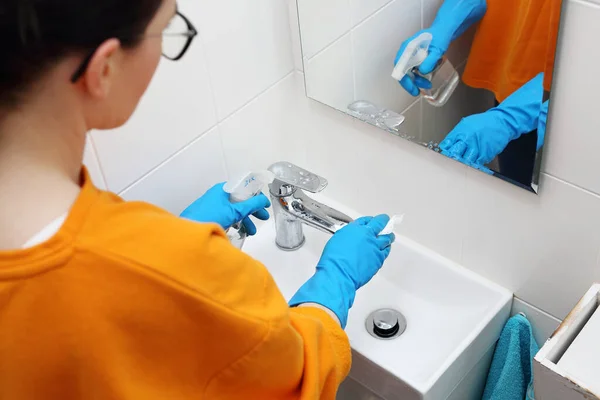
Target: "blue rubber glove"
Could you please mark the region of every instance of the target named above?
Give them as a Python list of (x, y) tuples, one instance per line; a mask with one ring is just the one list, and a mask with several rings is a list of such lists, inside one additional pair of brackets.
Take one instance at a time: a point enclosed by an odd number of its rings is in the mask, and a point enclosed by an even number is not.
[(546, 128), (548, 111), (549, 107), (549, 100), (542, 104), (539, 120), (538, 127), (537, 148), (538, 152), (543, 146), (545, 141)]
[(460, 123), (452, 130), (439, 146), (443, 154), (472, 166), (484, 166), (489, 163), (506, 148), (509, 142), (518, 138), (522, 135), (533, 131), (538, 128), (539, 119), (543, 96), (543, 74), (541, 73), (511, 95), (497, 107), (491, 109), (484, 113), (472, 115), (462, 119)]
[(291, 307), (306, 303), (314, 303), (322, 305), (336, 314), (343, 328), (346, 326), (349, 310), (353, 304), (356, 291), (370, 281), (379, 270), (390, 253), (392, 244), (395, 239), (394, 234), (378, 236), (389, 221), (389, 216), (382, 215), (375, 217), (365, 217), (358, 219), (334, 234), (325, 247), (323, 254), (316, 268), (316, 272), (299, 290), (290, 301)]
[(466, 164), (469, 166), (476, 169), (481, 171), (489, 175), (494, 175), (494, 171), (487, 167), (483, 165), (480, 165), (472, 163), (470, 164)]
[(229, 194), (223, 190), (224, 183), (220, 183), (214, 186), (182, 212), (181, 217), (198, 222), (210, 222), (218, 224), (226, 230), (236, 223), (241, 222), (249, 236), (257, 233), (255, 224), (250, 220), (249, 216), (252, 215), (261, 220), (269, 220), (269, 214), (266, 208), (270, 207), (271, 204), (268, 198), (262, 193), (243, 202), (237, 203), (231, 203), (229, 199)]
[[(403, 42), (395, 58), (394, 65), (396, 64), (405, 50), (409, 42), (425, 31), (432, 34), (432, 41), (429, 47), (429, 55), (419, 67), (419, 72), (423, 75), (427, 75), (434, 71), (438, 63), (448, 50), (450, 44), (464, 33), (468, 28), (482, 19), (487, 10), (486, 0), (445, 0), (438, 11), (435, 19), (430, 28), (422, 30)], [(427, 89), (431, 88), (431, 84), (427, 79), (416, 76), (412, 78), (406, 74), (399, 82), (407, 92), (414, 96), (418, 96), (420, 92), (419, 88)]]

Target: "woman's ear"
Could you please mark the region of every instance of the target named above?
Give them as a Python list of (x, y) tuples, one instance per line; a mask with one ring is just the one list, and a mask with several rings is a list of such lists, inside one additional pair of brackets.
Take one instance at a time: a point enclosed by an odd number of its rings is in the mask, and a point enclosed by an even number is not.
[(121, 46), (119, 39), (109, 39), (100, 45), (95, 51), (81, 80), (87, 91), (93, 97), (99, 99), (104, 99), (108, 97), (117, 72)]

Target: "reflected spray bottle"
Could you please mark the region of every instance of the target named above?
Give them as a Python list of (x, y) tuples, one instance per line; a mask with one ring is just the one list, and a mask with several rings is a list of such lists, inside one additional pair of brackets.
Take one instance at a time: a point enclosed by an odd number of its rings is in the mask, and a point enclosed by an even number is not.
[(424, 32), (410, 42), (396, 64), (392, 73), (392, 77), (396, 80), (400, 80), (406, 75), (413, 77), (417, 74), (430, 81), (433, 86), (429, 89), (421, 89), (421, 96), (430, 104), (437, 107), (441, 107), (446, 104), (456, 89), (460, 81), (459, 74), (445, 55), (439, 62), (432, 73), (424, 75), (419, 72), (418, 67), (424, 62), (428, 55), (428, 50), (433, 38), (432, 33)]

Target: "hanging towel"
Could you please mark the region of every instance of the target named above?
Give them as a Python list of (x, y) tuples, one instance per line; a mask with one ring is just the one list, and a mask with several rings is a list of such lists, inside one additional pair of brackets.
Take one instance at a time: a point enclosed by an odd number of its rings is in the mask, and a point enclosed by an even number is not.
[(486, 384), (483, 400), (524, 400), (528, 389), (533, 379), (533, 358), (540, 349), (534, 338), (531, 325), (525, 316), (517, 315), (509, 319), (503, 330), (496, 347)]

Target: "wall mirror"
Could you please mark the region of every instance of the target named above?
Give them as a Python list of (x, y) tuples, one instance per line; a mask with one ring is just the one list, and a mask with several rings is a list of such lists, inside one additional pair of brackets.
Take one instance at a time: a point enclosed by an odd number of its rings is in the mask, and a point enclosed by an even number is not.
[(328, 0), (297, 0), (307, 96), (361, 120), (489, 174), (503, 179), (537, 193), (561, 9), (563, 0)]

